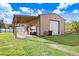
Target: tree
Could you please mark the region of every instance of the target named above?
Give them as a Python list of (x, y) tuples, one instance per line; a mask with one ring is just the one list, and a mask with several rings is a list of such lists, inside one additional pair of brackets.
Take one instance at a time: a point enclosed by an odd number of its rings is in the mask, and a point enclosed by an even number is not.
[[(4, 21), (2, 20), (0, 20), (0, 30), (4, 25)], [(0, 31), (1, 33), (1, 29)]]
[(70, 31), (71, 33), (75, 32), (73, 33), (79, 33), (79, 21), (73, 20), (71, 21), (66, 23), (66, 29)]
[(77, 34), (79, 31), (79, 21), (71, 21), (72, 28), (76, 31)]

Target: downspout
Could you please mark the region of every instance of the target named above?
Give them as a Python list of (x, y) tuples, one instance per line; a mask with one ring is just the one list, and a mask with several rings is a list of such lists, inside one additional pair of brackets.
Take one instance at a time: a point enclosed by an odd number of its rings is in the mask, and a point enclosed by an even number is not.
[(40, 15), (38, 15), (39, 17), (39, 36), (40, 34), (40, 26), (41, 28), (40, 23)]

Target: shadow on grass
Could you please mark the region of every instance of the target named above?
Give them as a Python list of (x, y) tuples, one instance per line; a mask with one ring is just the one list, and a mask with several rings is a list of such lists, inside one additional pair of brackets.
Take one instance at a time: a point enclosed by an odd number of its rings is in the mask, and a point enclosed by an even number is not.
[(79, 46), (79, 35), (69, 34), (63, 34), (65, 35), (61, 35), (49, 36), (39, 36), (39, 38), (41, 38), (55, 42), (61, 44), (71, 46)]
[[(54, 42), (50, 41), (50, 40), (46, 40), (46, 39), (37, 36), (35, 38), (26, 38), (26, 40), (29, 40), (29, 41), (40, 42), (41, 43), (53, 44)], [(39, 38), (38, 40), (37, 38)], [(23, 40), (25, 40), (23, 39)], [(41, 40), (40, 40), (41, 39)]]

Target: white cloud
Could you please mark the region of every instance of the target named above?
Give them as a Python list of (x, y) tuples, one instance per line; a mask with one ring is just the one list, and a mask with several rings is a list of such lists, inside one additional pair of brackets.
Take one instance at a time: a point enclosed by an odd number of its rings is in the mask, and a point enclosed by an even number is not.
[(44, 10), (45, 12), (45, 9), (41, 8), (43, 9), (35, 9), (37, 8), (33, 9), (26, 7), (20, 7), (19, 9), (23, 12), (24, 12), (29, 15), (33, 16), (37, 16), (38, 14), (42, 14)]
[(5, 3), (7, 4), (0, 4), (0, 19), (3, 18), (4, 18), (4, 21), (8, 22), (6, 23), (11, 23), (12, 22), (13, 14), (20, 14), (20, 11), (13, 11), (12, 7), (10, 6), (12, 5)]
[(52, 12), (55, 13), (60, 14), (62, 12), (58, 9), (56, 9)]
[(40, 14), (42, 14), (42, 10), (38, 9), (37, 8), (37, 13)]
[(13, 11), (13, 14), (20, 14), (22, 12), (18, 11)]
[(73, 5), (75, 3), (60, 3), (58, 7), (57, 8), (57, 9), (61, 9), (65, 8), (66, 9), (69, 5)]
[(30, 8), (24, 7), (20, 7), (19, 9), (23, 12), (28, 12)]
[(74, 20), (79, 21), (79, 14), (77, 13), (72, 13), (68, 14), (60, 14), (60, 16), (64, 18), (66, 21), (64, 22), (71, 22), (69, 21)]
[(44, 14), (42, 13), (46, 10), (42, 8), (43, 9), (34, 9), (34, 13), (31, 15), (36, 16), (42, 14)]
[[(12, 13), (12, 9), (10, 5), (11, 4), (0, 4), (0, 14), (1, 18), (4, 18), (5, 20), (9, 17), (11, 17)], [(8, 20), (7, 22), (9, 22)]]
[(32, 16), (38, 16), (38, 13), (34, 13), (32, 14), (30, 15)]
[(30, 8), (26, 7), (20, 7), (19, 9), (23, 12), (25, 12), (30, 14), (34, 12), (35, 11)]
[(12, 10), (14, 9), (12, 9), (10, 4), (0, 4), (0, 9), (1, 7), (3, 11), (4, 9), (7, 13), (8, 11), (11, 12)]
[(53, 10), (52, 14), (53, 13), (61, 14), (66, 12), (63, 10), (62, 12), (61, 9), (65, 9), (70, 5), (76, 4), (74, 3), (60, 3), (58, 7), (54, 10)]
[(59, 9), (55, 9), (52, 13), (60, 14), (64, 14), (65, 12), (66, 11), (62, 11)]
[(79, 13), (79, 10), (76, 9), (71, 12), (73, 13)]

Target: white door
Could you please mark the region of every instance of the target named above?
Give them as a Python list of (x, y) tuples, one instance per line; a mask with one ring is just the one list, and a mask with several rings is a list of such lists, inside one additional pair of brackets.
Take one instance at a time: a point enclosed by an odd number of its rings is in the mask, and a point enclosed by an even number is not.
[(50, 30), (52, 31), (52, 35), (58, 35), (58, 22), (56, 21), (50, 21)]

